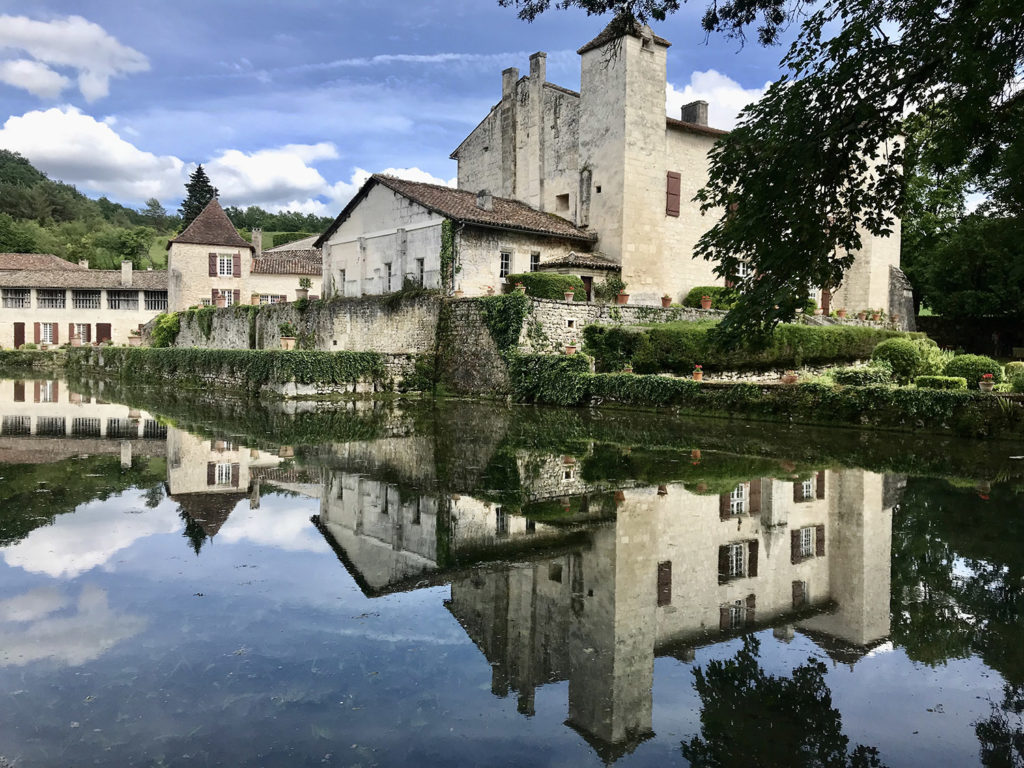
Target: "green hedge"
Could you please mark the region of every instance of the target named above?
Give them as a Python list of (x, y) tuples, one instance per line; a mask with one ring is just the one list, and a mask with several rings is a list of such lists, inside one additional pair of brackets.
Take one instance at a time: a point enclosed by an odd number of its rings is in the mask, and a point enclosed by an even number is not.
[(673, 407), (689, 413), (729, 415), (747, 418), (875, 427), (885, 429), (910, 430), (951, 433), (963, 436), (1019, 439), (1024, 436), (1024, 404), (983, 395), (979, 393), (874, 386), (860, 387), (837, 387), (813, 383), (784, 386), (761, 385), (745, 383), (711, 385), (687, 379), (629, 374), (560, 373), (556, 379), (542, 375), (520, 376), (520, 370), (536, 371), (528, 358), (519, 361), (525, 369), (510, 370), (515, 396), (522, 401), (560, 405), (590, 405), (609, 402), (642, 407)]
[(906, 338), (890, 338), (879, 343), (872, 352), (872, 360), (888, 363), (892, 370), (894, 378), (901, 383), (909, 382), (916, 374), (921, 365), (922, 359), (918, 346), (913, 340)]
[(914, 383), (920, 389), (955, 390), (967, 390), (967, 380), (962, 377), (922, 375), (915, 378)]
[(630, 362), (638, 373), (656, 373), (667, 372), (689, 376), (695, 364), (702, 364), (704, 371), (729, 370), (757, 370), (852, 361), (869, 358), (876, 345), (886, 339), (906, 335), (897, 331), (867, 327), (840, 325), (817, 326), (805, 325), (781, 325), (776, 327), (766, 347), (723, 350), (716, 345), (710, 333), (716, 324), (710, 321), (670, 323), (649, 327), (587, 325), (583, 333), (587, 353), (594, 356), (598, 372), (618, 371)]
[(506, 279), (508, 283), (514, 286), (518, 283), (522, 283), (528, 295), (536, 298), (551, 299), (564, 301), (564, 293), (570, 290), (574, 291), (574, 300), (583, 302), (587, 301), (585, 285), (579, 277), (575, 276), (541, 272), (511, 274)]
[(984, 374), (989, 373), (993, 375), (993, 381), (996, 385), (1003, 380), (1002, 367), (998, 362), (989, 357), (981, 355), (966, 354), (958, 355), (947, 363), (944, 374), (949, 376), (966, 378), (969, 389), (979, 389), (978, 385)]
[(0, 376), (10, 369), (53, 369), (61, 367), (63, 360), (63, 352), (54, 350), (23, 349), (0, 349)]
[(585, 394), (578, 388), (579, 383), (575, 376), (590, 373), (590, 358), (582, 354), (569, 355), (514, 355), (509, 362), (509, 376), (513, 397), (523, 402), (533, 402), (562, 405), (576, 405)]
[(840, 368), (831, 371), (833, 380), (838, 384), (846, 386), (862, 386), (892, 384), (892, 372), (888, 365), (871, 365), (867, 366), (848, 367)]
[(712, 299), (712, 309), (729, 311), (740, 295), (736, 290), (720, 286), (698, 286), (691, 289), (683, 301), (683, 306), (693, 308), (701, 308), (701, 298), (706, 295)]
[(137, 381), (173, 381), (176, 385), (210, 387), (209, 382), (202, 377), (219, 373), (244, 381), (246, 389), (255, 390), (267, 384), (281, 384), (293, 381), (302, 384), (338, 384), (371, 380), (375, 383), (386, 384), (388, 376), (382, 355), (374, 352), (328, 352), (301, 350), (235, 350), (191, 348), (110, 347), (99, 352), (92, 350), (70, 350), (67, 364), (70, 371), (97, 365), (101, 353), (103, 358), (103, 369), (113, 370), (122, 379)]

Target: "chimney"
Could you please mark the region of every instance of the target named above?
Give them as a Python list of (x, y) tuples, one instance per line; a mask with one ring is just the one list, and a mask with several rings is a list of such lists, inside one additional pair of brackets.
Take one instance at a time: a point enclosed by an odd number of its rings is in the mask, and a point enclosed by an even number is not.
[(531, 81), (537, 84), (543, 84), (546, 80), (546, 52), (536, 52), (530, 56), (530, 77)]
[(89, 263), (87, 259), (82, 259), (78, 261), (78, 265), (84, 269), (88, 269), (89, 267)]
[(131, 261), (122, 261), (121, 266), (121, 283), (122, 287), (130, 288), (132, 285), (133, 269)]
[(519, 70), (513, 67), (503, 70), (502, 75), (502, 95), (503, 101), (507, 98), (511, 99), (514, 98), (516, 85), (519, 78)]
[(681, 121), (706, 126), (708, 125), (708, 101), (698, 100), (682, 106), (681, 111)]
[(251, 233), (252, 243), (255, 249), (254, 256), (258, 257), (262, 255), (262, 228), (253, 228)]
[(493, 199), (491, 193), (485, 189), (478, 192), (476, 202), (478, 208), (487, 211), (493, 211)]

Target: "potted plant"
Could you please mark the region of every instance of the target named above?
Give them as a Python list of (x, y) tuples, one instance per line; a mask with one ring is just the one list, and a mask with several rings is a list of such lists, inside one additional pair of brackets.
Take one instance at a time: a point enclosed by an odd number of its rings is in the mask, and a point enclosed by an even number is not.
[(692, 373), (692, 379), (696, 381), (702, 381), (703, 377), (703, 372), (701, 364), (695, 364)]
[(867, 310), (860, 310), (857, 314), (857, 319), (861, 321), (865, 321), (867, 318)]
[(871, 310), (871, 322), (879, 322), (881, 314), (879, 310)]
[(491, 296), (495, 295), (495, 290), (493, 286), (488, 285), (486, 288), (486, 294), (487, 296)]
[(824, 312), (823, 308), (819, 306), (814, 309), (814, 315), (817, 316), (821, 316), (825, 313)]
[[(461, 299), (464, 295), (464, 291), (460, 288), (453, 290), (453, 297), (457, 299)], [(489, 289), (490, 291), (490, 287), (488, 287)]]
[(992, 392), (995, 385), (993, 373), (984, 373), (979, 383), (979, 390), (986, 392)]
[(634, 371), (633, 366), (630, 364), (626, 364), (623, 369), (623, 373), (628, 374), (632, 374)]
[(526, 289), (524, 284), (518, 281), (515, 285), (515, 290), (517, 293), (524, 294), (526, 293)]
[(575, 299), (575, 289), (569, 289), (564, 291), (564, 300), (567, 302), (573, 302)]
[(841, 319), (845, 319), (847, 315), (847, 310), (844, 308), (839, 308), (836, 313), (838, 318)]
[(307, 277), (302, 277), (299, 281), (299, 287), (296, 291), (296, 299), (299, 300), (308, 299), (309, 290), (311, 286), (311, 279)]
[(137, 347), (141, 346), (142, 342), (141, 334), (137, 331), (133, 331), (129, 334), (128, 341), (130, 347)]
[(565, 355), (572, 355), (576, 353), (577, 349), (577, 341), (573, 338), (565, 347)]
[(218, 291), (218, 292), (215, 298), (215, 306), (218, 308), (222, 308), (226, 306), (226, 294), (222, 291)]
[(619, 292), (616, 297), (616, 303), (620, 305), (624, 305), (628, 303), (629, 298), (629, 294), (625, 292), (624, 286)]
[(781, 379), (782, 383), (789, 385), (797, 383), (798, 379), (798, 376), (795, 370), (786, 370)]
[(253, 307), (259, 305), (260, 298), (258, 293), (253, 292), (250, 297), (250, 302)]
[(703, 295), (700, 301), (701, 309), (707, 310), (711, 309), (712, 305), (712, 297), (709, 295)]
[(75, 333), (72, 333), (71, 338), (71, 347), (82, 347), (82, 340), (79, 334)]
[(291, 350), (295, 349), (297, 332), (295, 326), (290, 322), (286, 322), (279, 325), (281, 348), (285, 350)]
[(661, 302), (662, 308), (670, 308), (672, 301), (672, 297), (666, 293), (661, 298)]

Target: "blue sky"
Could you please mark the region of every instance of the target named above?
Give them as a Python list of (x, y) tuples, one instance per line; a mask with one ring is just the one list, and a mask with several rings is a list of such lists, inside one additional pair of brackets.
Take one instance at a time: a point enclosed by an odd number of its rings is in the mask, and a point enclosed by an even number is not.
[[(531, 51), (548, 51), (548, 80), (574, 89), (579, 85), (578, 47), (597, 34), (609, 19), (575, 11), (551, 11), (529, 25), (493, 0), (359, 0), (264, 2), (257, 0), (135, 0), (0, 0), (0, 147), (21, 152), (51, 176), (133, 206), (154, 195), (170, 209), (179, 203), (184, 179), (195, 163), (203, 163), (226, 204), (258, 204), (270, 209), (294, 208), (333, 216), (370, 171), (389, 171), (415, 179), (451, 181), (457, 170), (448, 155), (500, 97), (500, 72), (511, 65), (526, 73)], [(705, 6), (698, 0), (654, 29), (673, 43), (668, 55), (668, 112), (676, 115), (679, 104), (700, 97), (711, 102), (711, 124), (729, 128), (738, 110), (778, 75), (783, 48), (767, 49), (714, 36), (706, 41), (698, 22)]]

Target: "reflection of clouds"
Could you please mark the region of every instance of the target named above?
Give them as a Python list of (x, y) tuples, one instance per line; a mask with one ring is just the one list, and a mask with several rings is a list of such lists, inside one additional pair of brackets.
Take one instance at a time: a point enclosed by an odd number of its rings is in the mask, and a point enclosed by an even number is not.
[(157, 509), (144, 510), (143, 503), (136, 495), (124, 495), (103, 501), (91, 502), (78, 508), (74, 514), (59, 515), (51, 525), (35, 529), (26, 538), (2, 552), (7, 565), (20, 567), (30, 572), (44, 574), (54, 578), (64, 577), (73, 578), (107, 562), (119, 551), (128, 547), (138, 540), (152, 535), (180, 532), (182, 525), (172, 505), (163, 504)]
[(310, 521), (310, 516), (319, 510), (319, 501), (310, 499), (268, 495), (261, 498), (261, 507), (255, 510), (238, 507), (218, 533), (217, 540), (232, 543), (248, 542), (289, 551), (325, 552), (329, 549), (320, 533)]
[(74, 667), (94, 660), (118, 643), (139, 633), (146, 625), (145, 618), (124, 614), (119, 615), (110, 609), (105, 590), (92, 585), (87, 585), (82, 588), (72, 615), (53, 615), (70, 602), (70, 598), (54, 588), (38, 589), (0, 602), (0, 617), (11, 622), (0, 628), (0, 666), (21, 666), (44, 659), (51, 659)]

